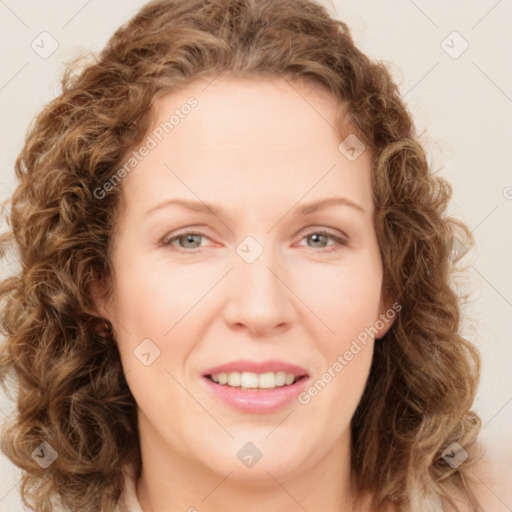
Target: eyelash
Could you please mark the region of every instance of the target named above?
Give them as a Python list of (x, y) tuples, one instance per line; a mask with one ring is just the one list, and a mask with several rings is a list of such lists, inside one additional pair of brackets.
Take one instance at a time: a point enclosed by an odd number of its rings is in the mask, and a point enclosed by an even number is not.
[[(300, 241), (314, 234), (325, 236), (335, 241), (337, 245), (327, 246), (331, 249), (322, 248), (324, 253), (329, 253), (337, 251), (342, 247), (347, 245), (349, 243), (346, 239), (327, 231), (315, 229), (305, 233)], [(172, 247), (172, 242), (188, 235), (193, 235), (200, 236), (204, 238), (208, 238), (207, 236), (199, 232), (191, 231), (184, 231), (186, 232), (179, 233), (170, 238), (166, 238), (160, 243), (164, 247)], [(188, 249), (176, 247), (177, 252), (194, 253), (199, 252), (201, 248)]]

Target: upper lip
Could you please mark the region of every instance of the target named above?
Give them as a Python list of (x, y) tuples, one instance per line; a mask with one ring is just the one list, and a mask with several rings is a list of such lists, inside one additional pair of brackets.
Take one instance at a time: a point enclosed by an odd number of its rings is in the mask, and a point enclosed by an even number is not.
[(249, 372), (260, 373), (284, 371), (287, 373), (294, 374), (297, 376), (309, 376), (306, 370), (300, 366), (277, 360), (269, 360), (260, 362), (247, 360), (238, 360), (219, 365), (208, 369), (202, 373), (203, 376), (221, 373), (241, 372)]

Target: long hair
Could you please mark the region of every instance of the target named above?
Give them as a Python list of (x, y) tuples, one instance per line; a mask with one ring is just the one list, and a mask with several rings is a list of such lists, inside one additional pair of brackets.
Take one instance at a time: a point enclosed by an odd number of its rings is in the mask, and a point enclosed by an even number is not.
[[(386, 295), (403, 306), (387, 334), (376, 343), (368, 382), (351, 423), (351, 465), (358, 491), (371, 493), (374, 510), (383, 511), (391, 502), (407, 512), (414, 489), (433, 489), (458, 510), (448, 490), (455, 489), (477, 506), (467, 470), (474, 463), (480, 419), (471, 409), (479, 380), (480, 362), (478, 350), (461, 335), (460, 298), (450, 282), (456, 270), (451, 249), (454, 239), (468, 247), (474, 242), (466, 225), (445, 213), (452, 193), (450, 185), (430, 168), (411, 117), (385, 64), (369, 59), (356, 47), (346, 24), (332, 17), (324, 6), (309, 0), (158, 0), (149, 3), (114, 33), (101, 54), (62, 77), (62, 92), (41, 111), (32, 124), (14, 167), (19, 183), (10, 201), (9, 230), (0, 238), (6, 259), (8, 245), (16, 249), (21, 268), (0, 283), (0, 328), (5, 340), (0, 347), (0, 381), (9, 394), (6, 383), (11, 382), (16, 390), (17, 416), (4, 421), (1, 443), (3, 453), (23, 471), (20, 492), (24, 504), (42, 512), (51, 512), (58, 506), (68, 510), (113, 511), (123, 491), (123, 465), (141, 465), (135, 401), (124, 378), (112, 324), (100, 331), (89, 283), (101, 278), (110, 296), (112, 271), (110, 249), (118, 211), (121, 186), (98, 189), (116, 175), (129, 151), (141, 144), (155, 114), (155, 100), (202, 77), (214, 79), (221, 74), (259, 79), (269, 77), (320, 84), (345, 106), (347, 118), (372, 155), (372, 182), (375, 211), (374, 219), (383, 265), (383, 285)], [(441, 455), (461, 446), (470, 456), (458, 467)]]

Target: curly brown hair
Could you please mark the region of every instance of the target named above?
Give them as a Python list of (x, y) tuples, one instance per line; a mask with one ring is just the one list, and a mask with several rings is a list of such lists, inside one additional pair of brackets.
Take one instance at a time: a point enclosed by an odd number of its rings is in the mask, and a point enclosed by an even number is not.
[[(7, 245), (17, 248), (21, 269), (0, 283), (0, 328), (5, 340), (0, 347), (0, 381), (6, 391), (9, 377), (17, 392), (17, 416), (2, 426), (2, 451), (23, 473), (20, 491), (24, 504), (37, 511), (50, 512), (57, 506), (70, 510), (113, 511), (123, 491), (123, 465), (141, 465), (135, 401), (125, 380), (112, 324), (104, 333), (98, 333), (99, 316), (89, 287), (95, 278), (104, 281), (107, 299), (111, 294), (112, 265), (109, 256), (118, 211), (121, 187), (112, 187), (100, 198), (93, 192), (113, 177), (130, 151), (141, 143), (153, 119), (155, 100), (202, 77), (214, 78), (221, 74), (252, 78), (273, 77), (322, 84), (346, 107), (349, 121), (373, 156), (372, 179), (376, 229), (384, 268), (384, 292), (403, 307), (384, 339), (376, 345), (367, 386), (352, 420), (352, 466), (359, 491), (372, 493), (372, 507), (379, 512), (391, 503), (407, 512), (414, 489), (432, 488), (457, 510), (450, 488), (468, 497), (474, 510), (480, 510), (467, 471), (477, 459), (479, 418), (471, 409), (479, 380), (480, 362), (478, 350), (461, 335), (461, 300), (450, 281), (458, 270), (450, 250), (455, 236), (468, 247), (474, 242), (466, 225), (445, 213), (452, 192), (449, 184), (430, 168), (412, 119), (385, 64), (373, 61), (356, 48), (346, 23), (333, 18), (324, 7), (310, 0), (158, 0), (146, 4), (135, 17), (117, 30), (97, 58), (62, 76), (62, 93), (47, 105), (32, 124), (14, 167), (19, 183), (10, 201), (9, 230), (0, 237), (5, 258)], [(453, 469), (441, 455), (455, 441), (471, 454), (463, 464)], [(58, 452), (58, 459), (43, 469), (31, 455), (44, 441)]]

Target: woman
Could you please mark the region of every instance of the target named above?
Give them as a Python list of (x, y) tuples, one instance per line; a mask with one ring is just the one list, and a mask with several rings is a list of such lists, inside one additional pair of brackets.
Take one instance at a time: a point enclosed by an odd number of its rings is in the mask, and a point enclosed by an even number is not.
[(7, 336), (0, 353), (0, 376), (17, 381), (19, 418), (3, 428), (1, 449), (23, 472), (21, 498), (37, 510), (167, 511), (172, 510), (282, 510), (335, 511), (480, 510), (470, 470), (481, 455), (477, 441), (480, 419), (471, 409), (478, 383), (480, 363), (476, 347), (459, 335), (459, 299), (448, 283), (454, 269), (450, 251), (455, 236), (468, 247), (472, 236), (462, 223), (444, 214), (451, 192), (449, 184), (430, 171), (410, 116), (385, 66), (371, 61), (355, 47), (345, 23), (332, 19), (324, 8), (308, 0), (156, 1), (148, 4), (113, 36), (95, 63), (85, 65), (80, 75), (64, 77), (62, 94), (40, 113), (15, 164), (19, 185), (12, 198), (11, 220), (13, 237), (23, 269), (0, 285), (2, 330)]

